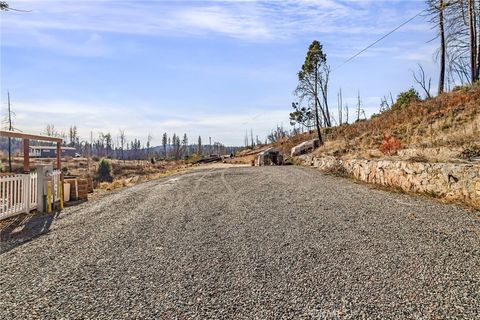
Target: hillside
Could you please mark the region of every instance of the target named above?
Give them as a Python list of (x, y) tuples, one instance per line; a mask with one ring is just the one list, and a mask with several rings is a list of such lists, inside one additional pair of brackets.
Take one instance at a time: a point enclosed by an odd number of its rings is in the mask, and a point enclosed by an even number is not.
[[(330, 155), (361, 158), (367, 159), (385, 156), (379, 149), (386, 134), (393, 137), (400, 142), (400, 148), (395, 156), (404, 160), (409, 160), (435, 162), (448, 162), (467, 161), (480, 156), (480, 85), (469, 87), (462, 87), (452, 92), (443, 94), (437, 97), (421, 101), (414, 101), (401, 105), (395, 104), (391, 109), (374, 116), (370, 119), (323, 130), (325, 145), (315, 151), (315, 155)], [(272, 145), (282, 150), (285, 154), (289, 154), (292, 147), (302, 142), (317, 136), (312, 132), (277, 141)]]

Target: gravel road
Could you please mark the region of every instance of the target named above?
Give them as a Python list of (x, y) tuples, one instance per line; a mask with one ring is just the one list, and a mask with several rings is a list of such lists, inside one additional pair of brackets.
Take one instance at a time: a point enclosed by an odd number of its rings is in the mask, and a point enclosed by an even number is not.
[(480, 214), (457, 206), (441, 204), (431, 200), (372, 189), (345, 179), (322, 174), (311, 168), (287, 167), (222, 167), (196, 171), (115, 191), (102, 198), (65, 210), (52, 224), (49, 232), (15, 247), (4, 241), (4, 251), (0, 256), (0, 319), (32, 318), (101, 319), (145, 318), (150, 319), (369, 319), (480, 319)]

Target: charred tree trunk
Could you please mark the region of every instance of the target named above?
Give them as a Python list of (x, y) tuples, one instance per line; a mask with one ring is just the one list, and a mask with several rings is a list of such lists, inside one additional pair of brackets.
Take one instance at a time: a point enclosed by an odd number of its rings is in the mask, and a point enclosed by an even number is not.
[(315, 99), (314, 97), (315, 115), (316, 125), (317, 133), (320, 145), (323, 144), (323, 141), (320, 128), (320, 122), (318, 108), (319, 108), (318, 103), (318, 68), (319, 67), (315, 66), (315, 76), (314, 89), (314, 93)]
[(468, 7), (469, 25), (470, 47), (470, 71), (471, 81), (472, 85), (477, 79), (476, 54), (476, 34), (474, 4), (474, 0), (468, 0)]
[(444, 19), (444, 0), (440, 0), (439, 16), (440, 38), (441, 42), (440, 53), (440, 69), (439, 80), (438, 93), (439, 95), (443, 93), (444, 92), (445, 82), (445, 78), (446, 56), (446, 42), (445, 38)]
[(480, 76), (480, 33), (478, 29), (479, 22), (478, 19), (478, 7), (476, 8), (474, 8), (475, 18), (475, 22), (476, 42), (476, 80), (479, 80)]

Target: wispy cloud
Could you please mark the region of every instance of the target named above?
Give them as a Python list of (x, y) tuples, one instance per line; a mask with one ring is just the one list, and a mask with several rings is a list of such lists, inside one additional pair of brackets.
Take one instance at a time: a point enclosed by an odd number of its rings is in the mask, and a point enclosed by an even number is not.
[(225, 34), (231, 37), (243, 39), (253, 39), (258, 40), (267, 39), (273, 37), (270, 29), (256, 14), (249, 12), (238, 12), (236, 13), (231, 10), (218, 6), (203, 7), (190, 8), (176, 12), (176, 18), (185, 25), (181, 28), (185, 31), (188, 30), (193, 33), (199, 32), (218, 33)]
[[(17, 36), (34, 30), (38, 32), (74, 30), (93, 33), (104, 33), (102, 32), (170, 36), (199, 35), (220, 35), (248, 41), (267, 41), (292, 38), (304, 33), (323, 34), (377, 34), (385, 31), (404, 17), (405, 12), (399, 13), (385, 8), (385, 1), (367, 2), (363, 1), (315, 0), (253, 1), (207, 1), (203, 2), (181, 1), (174, 2), (168, 1), (136, 2), (112, 1), (82, 1), (73, 3), (53, 0), (48, 2), (32, 1), (18, 1), (18, 6), (31, 9), (31, 13), (25, 14), (13, 12), (3, 16), (2, 28), (8, 42), (12, 41), (11, 33)], [(376, 14), (382, 16), (382, 20), (375, 18)]]
[(43, 133), (47, 124), (52, 124), (61, 132), (67, 132), (68, 126), (77, 124), (80, 136), (85, 138), (90, 137), (90, 131), (96, 136), (101, 132), (110, 132), (115, 136), (121, 128), (127, 131), (130, 139), (136, 138), (144, 140), (148, 131), (154, 135), (154, 143), (160, 144), (161, 134), (164, 132), (181, 134), (186, 133), (192, 137), (199, 135), (205, 137), (212, 136), (219, 141), (230, 143), (241, 143), (244, 129), (249, 128), (262, 136), (276, 124), (287, 123), (288, 110), (281, 109), (277, 110), (240, 110), (235, 113), (216, 113), (209, 114), (192, 112), (188, 115), (180, 116), (175, 113), (165, 113), (149, 106), (138, 106), (134, 108), (117, 104), (111, 105), (104, 103), (93, 103), (63, 100), (44, 103), (25, 101), (15, 101), (15, 127), (23, 131), (35, 133)]

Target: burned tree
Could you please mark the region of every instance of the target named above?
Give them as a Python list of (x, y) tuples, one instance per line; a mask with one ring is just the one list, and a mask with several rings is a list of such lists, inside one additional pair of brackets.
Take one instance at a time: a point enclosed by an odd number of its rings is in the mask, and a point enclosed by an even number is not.
[(124, 152), (126, 141), (126, 134), (124, 129), (120, 129), (119, 132), (119, 139), (121, 150), (121, 156), (123, 161), (125, 162)]
[(415, 81), (422, 89), (425, 93), (425, 98), (430, 100), (431, 96), (430, 92), (431, 86), (431, 80), (430, 76), (427, 80), (427, 77), (423, 68), (421, 64), (418, 64), (419, 69), (417, 72), (413, 71), (412, 72), (413, 77)]
[(432, 16), (431, 21), (439, 26), (438, 36), (440, 39), (439, 55), (440, 65), (439, 79), (438, 90), (438, 94), (443, 93), (445, 86), (446, 55), (446, 44), (445, 21), (444, 13), (445, 11), (445, 5), (444, 0), (427, 0), (428, 11)]
[(447, 73), (449, 82), (456, 83), (458, 80), (462, 85), (466, 83), (473, 83), (479, 80), (480, 56), (479, 40), (480, 36), (478, 18), (478, 1), (472, 0), (427, 0), (428, 8), (429, 12), (432, 16), (432, 22), (439, 27), (439, 31), (440, 45), (438, 53), (440, 64), (439, 93), (443, 92), (444, 81)]
[[(310, 45), (303, 65), (298, 73), (298, 78), (299, 82), (295, 91), (301, 102), (305, 99), (310, 103), (313, 103), (313, 108), (317, 133), (320, 143), (323, 143), (320, 129), (322, 125), (320, 118), (320, 113), (321, 111), (325, 126), (330, 127), (331, 125), (330, 115), (328, 109), (328, 103), (324, 103), (327, 99), (328, 81), (330, 70), (326, 62), (326, 55), (320, 42), (315, 40)], [(319, 96), (320, 94), (322, 94), (323, 106)]]

